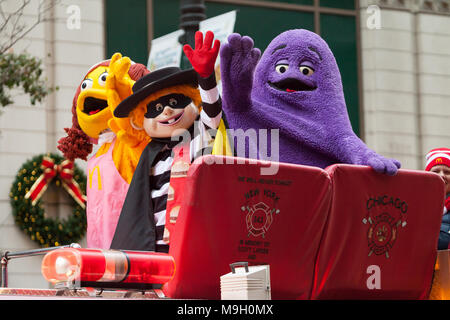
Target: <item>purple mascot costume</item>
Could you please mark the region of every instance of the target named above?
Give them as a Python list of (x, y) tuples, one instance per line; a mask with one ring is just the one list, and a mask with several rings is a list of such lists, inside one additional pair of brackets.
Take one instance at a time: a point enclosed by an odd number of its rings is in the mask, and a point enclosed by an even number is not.
[[(395, 175), (401, 163), (394, 159), (387, 159), (367, 147), (363, 141), (356, 136), (352, 129), (348, 116), (339, 69), (333, 54), (324, 40), (315, 33), (301, 29), (285, 31), (275, 38), (269, 45), (262, 56), (260, 50), (253, 47), (253, 41), (250, 37), (233, 34), (229, 36), (228, 43), (223, 44), (220, 52), (223, 93), (223, 106), (229, 126), (233, 129), (279, 129), (279, 161), (283, 162), (313, 166), (324, 168), (335, 163), (345, 163), (371, 166), (375, 171)], [(249, 146), (256, 149), (257, 141), (252, 141)]]

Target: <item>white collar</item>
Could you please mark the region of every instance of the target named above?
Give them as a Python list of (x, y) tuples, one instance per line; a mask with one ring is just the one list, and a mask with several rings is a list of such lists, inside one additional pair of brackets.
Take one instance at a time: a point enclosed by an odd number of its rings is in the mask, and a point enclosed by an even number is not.
[(106, 129), (108, 130), (104, 132), (99, 135), (98, 142), (99, 147), (105, 143), (111, 143), (114, 139), (116, 136), (114, 132), (109, 129)]

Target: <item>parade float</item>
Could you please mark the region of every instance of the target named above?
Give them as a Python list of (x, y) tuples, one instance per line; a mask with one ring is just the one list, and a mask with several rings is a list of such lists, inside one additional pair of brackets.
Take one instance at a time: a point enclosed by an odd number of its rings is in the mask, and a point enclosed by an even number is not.
[[(443, 194), (442, 181), (437, 175), (427, 172), (400, 169), (396, 176), (379, 174), (369, 167), (343, 164), (334, 165), (324, 170), (314, 167), (278, 163), (278, 172), (272, 176), (262, 175), (261, 170), (275, 163), (212, 155), (199, 158), (189, 170), (187, 183), (189, 187), (177, 218), (169, 252), (163, 253), (91, 249), (72, 245), (51, 247), (22, 252), (3, 252), (2, 257), (2, 286), (0, 293), (3, 298), (31, 296), (40, 299), (47, 297), (100, 299), (104, 298), (137, 299), (221, 299), (221, 277), (230, 273), (230, 265), (240, 263), (245, 265), (235, 268), (244, 270), (246, 266), (269, 266), (270, 284), (265, 289), (270, 291), (271, 299), (449, 299), (449, 250), (437, 250), (436, 246), (442, 213)], [(7, 268), (9, 260), (32, 255), (44, 255), (41, 272), (53, 289), (28, 289), (8, 288)], [(194, 191), (199, 189), (215, 190), (207, 199)], [(250, 291), (249, 286), (238, 289)]]
[[(300, 156), (300, 161), (281, 162), (263, 158), (251, 159), (227, 154), (226, 142), (240, 138), (223, 135), (225, 148), (213, 148), (214, 139), (207, 139), (212, 152), (190, 160), (187, 166), (170, 166), (170, 186), (179, 175), (183, 176), (182, 197), (177, 200), (178, 208), (160, 216), (162, 223), (158, 224), (149, 196), (156, 192), (149, 181), (157, 170), (154, 160), (164, 144), (152, 155), (152, 147), (161, 142), (146, 126), (147, 119), (157, 119), (166, 108), (185, 110), (189, 107), (201, 114), (197, 97), (201, 97), (203, 110), (220, 101), (215, 83), (201, 82), (211, 77), (217, 52), (210, 37), (203, 56), (199, 53), (203, 37), (197, 39), (195, 51), (201, 59), (190, 59), (195, 71), (170, 68), (153, 71), (128, 86), (132, 90), (117, 103), (106, 102), (112, 107), (109, 114), (119, 119), (110, 129), (130, 143), (133, 130), (146, 133), (151, 140), (143, 151), (135, 172), (142, 172), (138, 182), (133, 178), (109, 248), (81, 247), (75, 243), (83, 234), (85, 226), (86, 183), (71, 162), (54, 156), (35, 159), (19, 172), (10, 194), (16, 221), (26, 233), (44, 247), (36, 250), (1, 253), (2, 279), (1, 297), (116, 299), (225, 299), (234, 298), (287, 300), (374, 299), (450, 299), (449, 250), (437, 250), (445, 193), (442, 178), (430, 172), (400, 169), (399, 161), (384, 158), (368, 148), (353, 133), (346, 113), (338, 69), (330, 50), (317, 36), (297, 29), (293, 34), (308, 41), (286, 42), (283, 34), (257, 64), (256, 54), (248, 40), (233, 34), (223, 52), (223, 66), (224, 111), (229, 110), (231, 128), (259, 129), (273, 125), (281, 131), (282, 147), (283, 156)], [(8, 288), (8, 263), (11, 259), (44, 254), (40, 271), (52, 289)], [(61, 185), (75, 200), (75, 210), (71, 222), (55, 221), (45, 217), (39, 197), (50, 183)], [(284, 49), (314, 57), (317, 65), (304, 64), (287, 74), (292, 60), (290, 56), (281, 62), (274, 58)], [(178, 124), (186, 111), (179, 111), (160, 121), (165, 126)], [(247, 83), (247, 90), (236, 91), (243, 84), (239, 77), (247, 78), (256, 69), (259, 76), (256, 83)], [(168, 251), (155, 252), (165, 239), (163, 233), (166, 228), (171, 231)], [(253, 70), (248, 70), (232, 59), (249, 59)], [(132, 128), (125, 134), (119, 118), (124, 118)], [(302, 130), (289, 130), (292, 123), (303, 124)], [(131, 111), (143, 109), (140, 121), (130, 122), (140, 118)], [(283, 114), (293, 107), (297, 108), (294, 116)], [(284, 101), (283, 110), (275, 110), (280, 101)], [(173, 195), (167, 187), (167, 205)], [(323, 107), (316, 105), (321, 101), (329, 101)], [(255, 143), (261, 152), (261, 138)], [(328, 59), (321, 70), (321, 59)], [(222, 114), (210, 113), (209, 119)], [(201, 88), (196, 94), (197, 80)], [(145, 194), (136, 198), (137, 191)], [(269, 85), (260, 83), (269, 79)]]

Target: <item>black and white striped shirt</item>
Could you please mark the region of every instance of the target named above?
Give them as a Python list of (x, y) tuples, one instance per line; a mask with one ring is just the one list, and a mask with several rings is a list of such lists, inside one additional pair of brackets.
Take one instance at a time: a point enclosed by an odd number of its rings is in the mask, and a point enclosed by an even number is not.
[[(199, 77), (199, 89), (202, 100), (202, 110), (190, 130), (191, 134), (190, 149), (189, 157), (191, 162), (202, 155), (211, 154), (214, 140), (208, 130), (211, 129), (217, 129), (220, 123), (222, 116), (222, 109), (221, 100), (214, 73), (210, 77), (206, 78)], [(154, 161), (154, 165), (151, 169), (150, 175), (153, 177), (150, 180), (151, 198), (153, 203), (154, 213), (154, 218), (156, 229), (156, 251), (163, 252), (168, 252), (168, 245), (163, 241), (163, 237), (166, 219), (166, 206), (170, 180), (171, 168), (174, 160), (172, 150), (167, 144), (156, 157)]]

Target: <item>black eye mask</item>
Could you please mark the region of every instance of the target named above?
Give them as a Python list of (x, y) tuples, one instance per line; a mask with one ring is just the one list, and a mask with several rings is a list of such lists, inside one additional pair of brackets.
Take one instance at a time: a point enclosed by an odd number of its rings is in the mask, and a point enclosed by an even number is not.
[(147, 111), (144, 116), (147, 118), (154, 118), (160, 115), (163, 111), (166, 106), (168, 106), (174, 109), (183, 109), (191, 103), (192, 99), (182, 94), (170, 94), (159, 98), (147, 104)]

